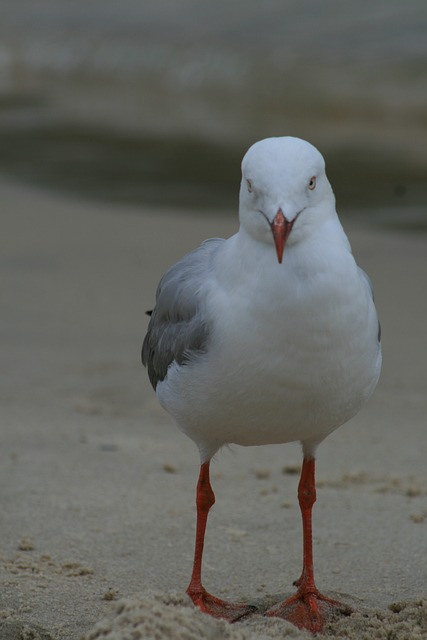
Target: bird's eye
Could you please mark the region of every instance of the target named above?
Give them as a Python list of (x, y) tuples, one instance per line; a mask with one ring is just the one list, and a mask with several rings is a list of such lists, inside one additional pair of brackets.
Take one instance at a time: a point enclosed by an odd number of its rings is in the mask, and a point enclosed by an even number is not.
[(310, 190), (314, 190), (316, 186), (316, 176), (312, 176), (309, 182), (308, 187)]
[(246, 178), (247, 188), (249, 193), (253, 193), (252, 192), (253, 189), (251, 180), (247, 179)]

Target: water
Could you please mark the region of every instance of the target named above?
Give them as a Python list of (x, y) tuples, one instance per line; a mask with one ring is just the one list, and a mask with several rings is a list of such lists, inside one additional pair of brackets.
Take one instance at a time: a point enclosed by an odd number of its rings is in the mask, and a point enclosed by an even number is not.
[(0, 9), (0, 172), (20, 180), (99, 199), (136, 204), (163, 204), (197, 208), (235, 208), (241, 155), (252, 142), (264, 136), (289, 134), (305, 137), (318, 146), (326, 156), (328, 171), (341, 205), (350, 208), (402, 208), (422, 211), (427, 197), (427, 5), (424, 0), (357, 0), (286, 0), (216, 0), (215, 4), (196, 0), (38, 0), (3, 0)]

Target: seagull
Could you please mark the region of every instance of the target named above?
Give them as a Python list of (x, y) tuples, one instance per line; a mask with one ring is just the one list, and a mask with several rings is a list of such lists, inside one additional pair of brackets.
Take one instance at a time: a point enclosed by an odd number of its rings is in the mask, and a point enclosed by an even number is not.
[(315, 585), (312, 546), (312, 508), (316, 499), (315, 458), (317, 447), (329, 434), (353, 417), (370, 397), (379, 379), (381, 364), (380, 330), (370, 279), (356, 263), (336, 212), (334, 194), (325, 172), (325, 162), (319, 151), (307, 141), (288, 136), (264, 139), (252, 145), (243, 158), (239, 208), (240, 230), (227, 239), (210, 238), (169, 268), (158, 285), (155, 304), (143, 344), (142, 360), (159, 401), (180, 429), (196, 443), (200, 454), (200, 471), (196, 492), (197, 521), (193, 570), (187, 593), (201, 611), (234, 622), (254, 612), (255, 606), (228, 602), (209, 594), (202, 584), (202, 559), (208, 514), (215, 501), (209, 473), (211, 458), (226, 444), (249, 446), (298, 442), (302, 444), (303, 461), (298, 491), (303, 533), (303, 563), (301, 576), (294, 582), (296, 593), (267, 611), (265, 615), (283, 618), (314, 633), (322, 630), (326, 621), (335, 615), (352, 613), (349, 607), (322, 594)]

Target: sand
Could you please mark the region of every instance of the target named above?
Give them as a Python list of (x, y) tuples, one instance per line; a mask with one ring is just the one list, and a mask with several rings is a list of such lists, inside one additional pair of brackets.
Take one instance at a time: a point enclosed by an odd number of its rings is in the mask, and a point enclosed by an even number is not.
[[(221, 451), (212, 468), (217, 502), (209, 520), (205, 564), (205, 584), (215, 595), (257, 603), (260, 614), (231, 626), (201, 615), (184, 596), (191, 568), (195, 517), (194, 492), (199, 460), (194, 444), (180, 433), (158, 406), (138, 356), (157, 281), (168, 265), (207, 236), (227, 236), (236, 229), (236, 220), (219, 215), (192, 215), (170, 210), (132, 210), (91, 204), (1, 182), (1, 330), (2, 341), (0, 487), (0, 639), (52, 640), (154, 638), (254, 638), (308, 637), (283, 621), (266, 619), (261, 614), (268, 605), (293, 592), (292, 581), (299, 575), (301, 559), (301, 529), (296, 493), (301, 456), (298, 444)], [(357, 613), (330, 624), (324, 632), (335, 638), (426, 638), (427, 544), (426, 395), (427, 236), (400, 229), (382, 228), (350, 219), (344, 223), (359, 262), (372, 275), (383, 328), (384, 366), (381, 382), (367, 408), (323, 443), (318, 452), (318, 497), (314, 517), (314, 549), (318, 586), (325, 592), (348, 602)]]

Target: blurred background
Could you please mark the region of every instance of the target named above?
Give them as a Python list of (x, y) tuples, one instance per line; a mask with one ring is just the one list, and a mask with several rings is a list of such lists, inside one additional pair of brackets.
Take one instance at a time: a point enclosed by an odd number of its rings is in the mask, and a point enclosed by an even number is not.
[(220, 209), (235, 216), (242, 155), (255, 140), (272, 135), (295, 135), (312, 141), (323, 152), (341, 211), (354, 211), (411, 228), (427, 228), (427, 0), (216, 0), (212, 2), (192, 0), (3, 0), (0, 6), (0, 174), (18, 181), (93, 199), (139, 205), (171, 206), (195, 210)]

